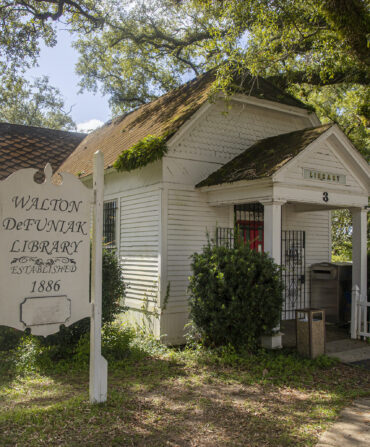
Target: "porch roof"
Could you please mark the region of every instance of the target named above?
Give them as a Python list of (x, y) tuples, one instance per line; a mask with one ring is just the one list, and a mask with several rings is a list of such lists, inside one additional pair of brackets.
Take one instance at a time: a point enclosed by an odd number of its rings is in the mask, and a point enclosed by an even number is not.
[(197, 188), (235, 182), (242, 180), (253, 180), (261, 178), (269, 177), (273, 174), (289, 161), (296, 156), (310, 144), (330, 128), (333, 124), (327, 124), (312, 128), (304, 129), (259, 140), (239, 155), (208, 176), (208, 177), (196, 185)]

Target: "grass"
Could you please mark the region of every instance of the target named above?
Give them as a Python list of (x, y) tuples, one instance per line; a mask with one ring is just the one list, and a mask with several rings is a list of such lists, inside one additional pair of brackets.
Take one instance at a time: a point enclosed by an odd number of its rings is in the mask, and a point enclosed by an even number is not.
[(13, 367), (13, 358), (7, 353), (2, 354), (0, 372), (0, 446), (9, 446), (187, 446), (313, 446), (318, 437), (338, 415), (341, 409), (357, 397), (370, 394), (370, 374), (365, 370), (339, 364), (324, 357), (314, 361), (302, 359), (290, 351), (239, 355), (232, 350), (208, 351), (201, 348), (180, 350), (160, 348), (151, 342), (150, 346), (141, 341), (131, 351), (124, 360), (109, 362), (109, 395), (107, 403), (92, 406), (88, 399), (88, 369), (72, 363), (57, 363), (53, 369), (48, 366), (22, 372)]

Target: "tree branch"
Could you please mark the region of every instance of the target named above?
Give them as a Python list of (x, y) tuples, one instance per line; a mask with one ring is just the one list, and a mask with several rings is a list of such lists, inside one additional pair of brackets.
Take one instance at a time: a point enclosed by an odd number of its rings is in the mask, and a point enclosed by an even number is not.
[(291, 84), (299, 83), (306, 83), (312, 85), (319, 86), (334, 85), (348, 82), (349, 83), (354, 83), (362, 85), (370, 85), (370, 74), (368, 70), (361, 70), (357, 68), (350, 68), (335, 72), (330, 78), (324, 79), (318, 70), (316, 73), (309, 73), (305, 71), (287, 71), (286, 73), (272, 76), (266, 76), (267, 79), (284, 90)]

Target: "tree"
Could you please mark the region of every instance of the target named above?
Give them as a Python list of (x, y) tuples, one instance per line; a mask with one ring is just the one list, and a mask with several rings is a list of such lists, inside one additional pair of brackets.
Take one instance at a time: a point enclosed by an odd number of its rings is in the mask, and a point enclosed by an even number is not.
[(36, 63), (40, 49), (39, 44), (41, 40), (48, 46), (54, 46), (56, 42), (56, 31), (54, 23), (63, 18), (68, 25), (75, 21), (77, 17), (83, 17), (85, 21), (80, 25), (85, 28), (99, 26), (102, 20), (99, 11), (99, 2), (91, 0), (36, 0), (22, 0), (18, 1), (10, 0), (0, 0), (0, 22), (1, 26), (0, 41), (0, 58), (3, 72), (10, 67), (13, 71), (23, 70)]
[[(76, 70), (81, 76), (81, 88), (96, 91), (100, 88), (103, 93), (109, 95), (111, 105), (115, 113), (124, 112), (151, 100), (187, 79), (214, 67), (218, 67), (218, 88), (226, 90), (236, 75), (248, 71), (258, 83), (258, 76), (262, 76), (314, 106), (321, 118), (338, 122), (363, 153), (368, 149), (370, 115), (368, 105), (369, 63), (368, 31), (370, 27), (370, 14), (365, 0), (251, 0), (182, 0), (111, 0), (102, 7), (103, 26), (79, 37), (76, 46), (81, 55)], [(84, 18), (80, 17), (73, 25), (78, 27)]]
[(56, 42), (56, 30), (55, 23), (62, 19), (69, 25), (79, 17), (84, 17), (85, 23), (80, 22), (80, 31), (94, 28), (100, 25), (102, 19), (99, 13), (99, 3), (91, 0), (82, 1), (64, 0), (22, 0), (18, 1), (10, 0), (0, 0), (0, 22), (1, 26), (0, 45), (0, 119), (13, 123), (50, 127), (57, 129), (75, 129), (75, 125), (68, 113), (64, 111), (64, 102), (58, 89), (49, 85), (49, 80), (45, 77), (37, 79), (32, 84), (24, 79), (24, 74), (27, 69), (36, 64), (40, 49), (41, 40), (48, 46), (54, 46)]
[(20, 124), (58, 129), (75, 130), (76, 126), (68, 112), (64, 111), (64, 103), (59, 90), (49, 85), (49, 81), (47, 77), (37, 78), (32, 84), (21, 77), (12, 76), (3, 78), (0, 84), (0, 121), (16, 124)]

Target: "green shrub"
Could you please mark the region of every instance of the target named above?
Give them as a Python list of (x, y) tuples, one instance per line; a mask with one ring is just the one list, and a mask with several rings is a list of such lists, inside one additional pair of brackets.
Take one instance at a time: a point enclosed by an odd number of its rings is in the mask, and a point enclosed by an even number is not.
[(4, 326), (0, 326), (0, 351), (8, 351), (17, 347), (19, 343), (23, 335), (23, 332), (13, 328)]
[[(102, 277), (102, 324), (113, 322), (117, 315), (126, 310), (121, 304), (125, 294), (125, 286), (122, 275), (122, 270), (118, 259), (113, 250), (103, 250)], [(85, 318), (67, 327), (62, 326), (59, 332), (51, 335), (45, 338), (41, 338), (41, 344), (45, 346), (51, 346), (51, 350), (50, 355), (54, 355), (55, 359), (64, 358), (71, 355), (80, 339), (83, 335), (89, 333), (90, 327), (90, 318)]]
[[(101, 341), (102, 345), (102, 355), (110, 362), (123, 360), (130, 356), (133, 349), (131, 346), (136, 336), (135, 331), (131, 326), (115, 323), (107, 324), (102, 327), (102, 337)], [(81, 337), (77, 346), (74, 359), (80, 364), (88, 364), (90, 351), (90, 339), (89, 334), (86, 334)]]
[[(0, 359), (0, 372), (14, 374), (47, 373), (51, 371), (61, 373), (65, 373), (72, 370), (76, 371), (86, 370), (89, 364), (90, 348), (90, 333), (84, 333), (80, 338), (74, 349), (68, 348), (69, 355), (62, 358), (56, 358), (55, 353), (55, 345), (46, 346), (42, 341), (41, 337), (24, 334), (23, 335), (17, 348), (6, 353), (6, 357)], [(158, 355), (159, 352), (165, 352), (166, 348), (157, 341), (155, 346), (154, 341), (151, 337), (136, 333), (135, 329), (127, 324), (120, 324), (116, 322), (104, 324), (102, 328), (102, 336), (101, 340), (103, 356), (108, 360), (110, 369), (115, 368), (121, 368), (125, 365), (127, 361), (135, 362), (152, 355)]]
[(219, 247), (208, 243), (200, 254), (195, 253), (192, 257), (192, 266), (193, 274), (190, 278), (190, 314), (194, 324), (200, 333), (202, 340), (206, 345), (219, 346), (251, 347), (256, 346), (261, 335), (271, 333), (274, 327), (279, 323), (283, 300), (280, 269), (267, 254), (254, 252), (248, 246), (240, 245), (235, 248)]

